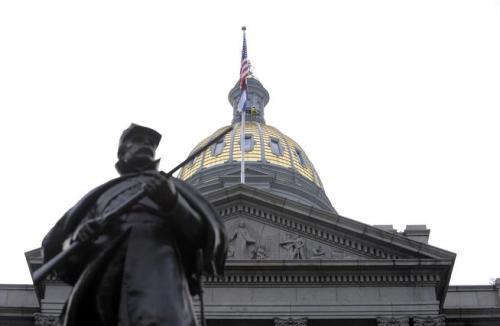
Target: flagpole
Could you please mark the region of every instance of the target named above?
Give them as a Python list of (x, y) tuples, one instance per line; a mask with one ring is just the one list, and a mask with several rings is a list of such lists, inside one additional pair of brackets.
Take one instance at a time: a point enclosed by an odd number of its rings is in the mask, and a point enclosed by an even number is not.
[(241, 112), (241, 134), (240, 139), (241, 159), (241, 183), (244, 184), (245, 182), (245, 114), (245, 108), (243, 108)]
[[(240, 170), (241, 168), (240, 180), (241, 184), (245, 184), (245, 118), (246, 114), (245, 113), (245, 103), (243, 103), (243, 107), (241, 109), (241, 124), (240, 131), (241, 129), (240, 139), (241, 161)], [(245, 35), (246, 27), (244, 26), (242, 27), (244, 42), (244, 51), (246, 52), (246, 44)], [(243, 90), (240, 87), (240, 100), (241, 102), (241, 97), (246, 90), (247, 89)], [(247, 78), (245, 75), (245, 86), (246, 84)], [(245, 100), (246, 103), (246, 98)], [(246, 57), (246, 53), (245, 54)], [(245, 96), (246, 97), (246, 93)]]

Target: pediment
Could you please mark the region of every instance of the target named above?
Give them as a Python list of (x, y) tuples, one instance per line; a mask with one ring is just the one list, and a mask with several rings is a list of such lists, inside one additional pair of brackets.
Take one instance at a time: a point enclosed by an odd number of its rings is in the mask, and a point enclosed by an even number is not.
[[(284, 198), (257, 188), (239, 184), (216, 191), (207, 195), (208, 199), (217, 207), (226, 224), (230, 240), (230, 259), (296, 259), (327, 259), (352, 260), (375, 259), (380, 260), (419, 259), (443, 260), (452, 265), (456, 255), (450, 252), (409, 238), (394, 232), (389, 232), (345, 217)], [(249, 240), (245, 246), (235, 240), (240, 235), (242, 240), (247, 235)], [(296, 246), (303, 248), (300, 253), (296, 253)], [(238, 227), (242, 222), (245, 227)]]
[(43, 262), (43, 260), (41, 248), (36, 248), (38, 249), (34, 249), (27, 252), (25, 252), (25, 257), (28, 264), (28, 266), (31, 272), (32, 272), (41, 266)]
[(25, 256), (27, 260), (27, 261), (31, 262), (32, 261), (37, 263), (41, 262), (43, 258), (42, 255), (40, 248), (36, 248), (27, 252), (25, 252)]
[(229, 240), (228, 247), (228, 260), (311, 260), (331, 259), (338, 260), (354, 260), (367, 259), (368, 257), (351, 252), (339, 246), (332, 245), (325, 241), (310, 236), (306, 236), (285, 227), (280, 228), (248, 217), (239, 217), (230, 219), (225, 222)]

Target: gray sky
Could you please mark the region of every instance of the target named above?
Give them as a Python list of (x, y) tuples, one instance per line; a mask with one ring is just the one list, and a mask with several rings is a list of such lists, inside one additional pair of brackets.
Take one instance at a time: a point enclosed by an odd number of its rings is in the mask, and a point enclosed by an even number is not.
[(439, 1), (229, 1), (136, 1), (0, 1), (0, 107), (2, 111), (0, 177), (2, 211), (0, 219), (0, 283), (31, 283), (23, 252), (36, 248), (47, 231), (68, 208), (93, 187), (115, 176), (114, 166), (118, 136), (132, 121), (155, 128), (165, 136), (158, 152), (162, 159), (161, 169), (168, 170), (182, 160), (200, 140), (231, 121), (232, 110), (227, 100), (228, 91), (238, 81), (242, 24), (247, 26), (248, 54), (257, 76), (272, 96), (266, 110), (266, 121), (297, 141), (303, 147), (318, 171), (330, 200), (341, 215), (369, 224), (392, 224), (401, 231), (408, 224), (426, 224), (431, 230), (430, 244), (458, 253), (451, 284), (486, 284), (500, 273), (498, 236), (500, 228), (500, 110), (500, 1)]

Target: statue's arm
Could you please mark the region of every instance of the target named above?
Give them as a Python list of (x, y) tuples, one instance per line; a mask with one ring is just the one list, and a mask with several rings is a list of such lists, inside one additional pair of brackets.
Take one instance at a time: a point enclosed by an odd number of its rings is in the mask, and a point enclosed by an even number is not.
[(186, 198), (186, 197), (179, 192), (172, 177), (167, 179), (159, 175), (150, 180), (145, 185), (145, 190), (151, 198), (159, 205), (160, 205), (167, 216), (168, 221), (176, 231), (181, 233), (183, 239), (188, 240), (191, 245), (197, 245), (201, 247), (203, 245), (200, 239), (205, 229), (204, 219)]
[(47, 234), (42, 241), (42, 255), (44, 263), (48, 261), (58, 254), (58, 253), (62, 251), (63, 247), (63, 242), (69, 235), (65, 232), (64, 227), (66, 215), (64, 215), (52, 228)]
[[(59, 220), (43, 239), (42, 244), (42, 252), (43, 262), (45, 263), (49, 261), (58, 254), (65, 249), (65, 245), (75, 234), (66, 228), (68, 216), (68, 212)], [(59, 265), (54, 269), (60, 279), (69, 284), (74, 285), (87, 263), (92, 249), (92, 243), (89, 242), (88, 245), (82, 248), (76, 254), (69, 256), (65, 262)]]
[(175, 202), (168, 208), (168, 220), (175, 230), (181, 233), (183, 238), (188, 241), (191, 245), (195, 245), (196, 247), (200, 247), (204, 244), (201, 240), (205, 229), (205, 225), (204, 221), (200, 215), (189, 203), (183, 195), (177, 193)]
[(184, 182), (173, 177), (157, 179), (156, 177), (151, 190), (147, 185), (145, 189), (148, 193), (154, 194), (150, 197), (157, 202), (163, 209), (166, 213), (168, 221), (177, 235), (179, 235), (181, 250), (195, 251), (202, 248), (204, 257), (203, 262), (206, 271), (211, 274), (217, 274), (221, 275), (223, 270), (227, 246), (227, 237), (224, 225), (218, 213), (215, 209), (196, 189)]

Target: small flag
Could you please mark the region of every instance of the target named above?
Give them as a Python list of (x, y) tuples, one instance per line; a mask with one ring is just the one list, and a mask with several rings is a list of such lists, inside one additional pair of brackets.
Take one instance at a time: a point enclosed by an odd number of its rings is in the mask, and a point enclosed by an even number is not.
[(238, 103), (238, 111), (240, 112), (245, 106), (247, 98), (247, 78), (250, 73), (250, 64), (247, 58), (247, 51), (246, 40), (245, 29), (243, 29), (243, 43), (241, 60), (240, 77), (240, 89), (241, 93), (239, 102)]
[(245, 106), (246, 105), (247, 95), (246, 89), (242, 91), (240, 97), (238, 104), (238, 112), (241, 112)]

